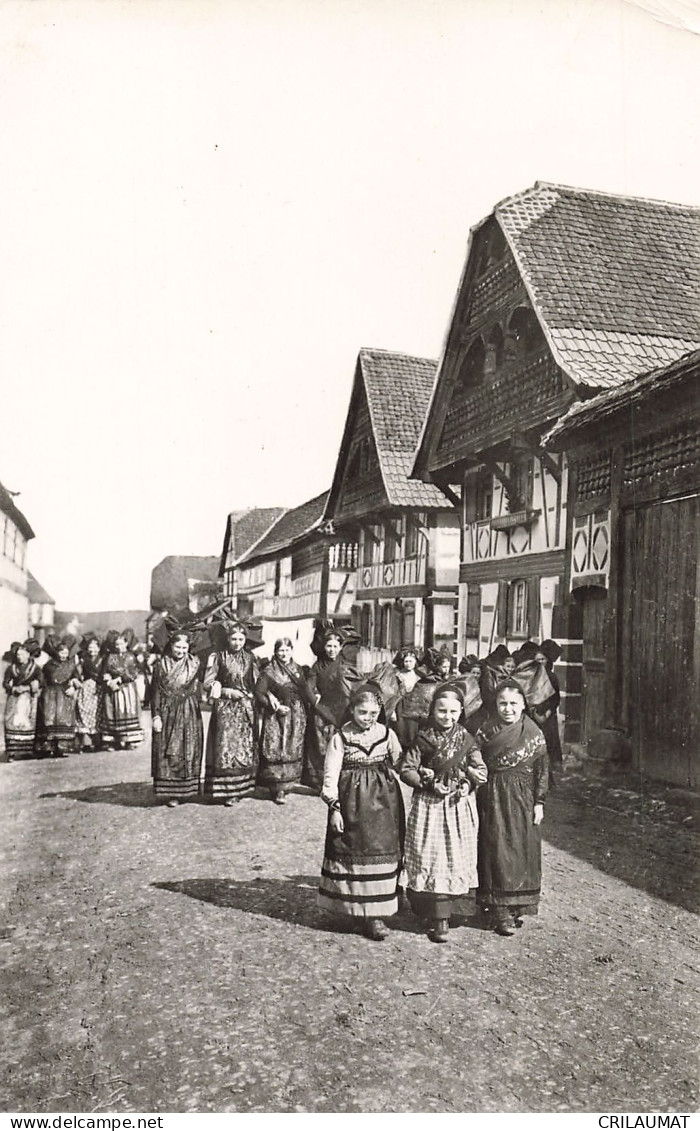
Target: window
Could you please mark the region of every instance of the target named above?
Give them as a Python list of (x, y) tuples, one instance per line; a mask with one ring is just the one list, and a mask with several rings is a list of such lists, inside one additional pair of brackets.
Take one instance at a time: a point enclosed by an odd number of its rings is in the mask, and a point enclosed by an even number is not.
[(509, 508), (512, 512), (531, 507), (532, 501), (533, 469), (532, 461), (528, 459), (523, 459), (509, 464), (509, 476), (514, 489), (514, 498), (510, 501)]
[(400, 519), (393, 521), (386, 521), (384, 528), (384, 554), (383, 559), (384, 563), (390, 563), (396, 561), (399, 556), (400, 541), (401, 533)]
[(468, 586), (466, 610), (466, 622), (465, 629), (468, 637), (478, 637), (480, 624), (481, 610), (481, 589), (480, 585), (470, 584)]
[(527, 636), (528, 629), (527, 620), (527, 581), (522, 579), (512, 581), (508, 590), (508, 634), (514, 636)]
[(360, 616), (359, 631), (362, 645), (366, 647), (371, 647), (371, 606), (366, 604), (361, 606)]
[(423, 528), (427, 523), (427, 515), (423, 512), (417, 512), (406, 516), (405, 537), (405, 554), (406, 558), (413, 558), (421, 555), (422, 548), (422, 541), (424, 537)]
[(413, 646), (415, 643), (415, 601), (406, 601), (403, 606), (402, 615), (402, 644), (405, 646), (409, 645)]
[(491, 518), (492, 514), (493, 484), (493, 478), (491, 473), (487, 471), (482, 471), (477, 478), (475, 489), (476, 501), (476, 520), (479, 521)]
[(381, 606), (380, 625), (380, 638), (377, 645), (382, 648), (391, 648), (392, 608), (390, 604), (385, 604)]

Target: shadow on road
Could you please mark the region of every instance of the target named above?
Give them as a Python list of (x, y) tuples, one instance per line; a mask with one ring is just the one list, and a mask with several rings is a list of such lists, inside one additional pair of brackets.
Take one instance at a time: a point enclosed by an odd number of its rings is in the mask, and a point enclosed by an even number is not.
[[(310, 928), (318, 931), (354, 933), (362, 926), (359, 920), (339, 917), (333, 918), (317, 907), (316, 900), (319, 878), (315, 875), (297, 875), (281, 879), (263, 878), (239, 881), (228, 878), (196, 878), (177, 881), (154, 883), (155, 888), (181, 894), (216, 906), (235, 909)], [(391, 929), (422, 934), (423, 927), (410, 910), (406, 909), (388, 920)]]
[(604, 789), (583, 781), (567, 783), (550, 798), (542, 834), (545, 841), (559, 849), (591, 864), (602, 872), (657, 898), (694, 912), (700, 910), (700, 870), (697, 865), (696, 836), (677, 813), (665, 813), (652, 798), (643, 804), (629, 791)]
[(153, 807), (157, 804), (153, 791), (152, 782), (125, 782), (106, 785), (88, 787), (84, 789), (40, 794), (41, 799), (64, 797), (83, 802), (109, 804), (130, 807), (144, 808)]

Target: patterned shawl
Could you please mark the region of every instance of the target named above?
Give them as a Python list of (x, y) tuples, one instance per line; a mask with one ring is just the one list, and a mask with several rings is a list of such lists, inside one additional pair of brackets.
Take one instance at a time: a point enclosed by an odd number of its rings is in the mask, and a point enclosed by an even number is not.
[(546, 751), (546, 745), (541, 729), (524, 713), (517, 722), (508, 724), (498, 719), (489, 719), (477, 733), (477, 740), (489, 770), (510, 768), (530, 758)]
[(474, 739), (458, 722), (448, 730), (442, 730), (430, 723), (420, 729), (415, 743), (420, 751), (422, 765), (433, 770), (437, 778), (454, 776), (468, 753), (475, 745)]

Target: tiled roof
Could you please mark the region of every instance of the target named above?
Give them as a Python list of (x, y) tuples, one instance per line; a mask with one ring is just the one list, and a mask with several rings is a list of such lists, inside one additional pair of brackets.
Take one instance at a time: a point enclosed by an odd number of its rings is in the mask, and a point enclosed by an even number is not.
[(284, 512), (284, 508), (278, 507), (254, 508), (243, 513), (235, 512), (232, 524), (233, 548), (237, 558), (245, 553), (268, 531), (270, 527)]
[(49, 604), (56, 605), (54, 600), (37, 580), (32, 573), (28, 570), (27, 579), (27, 597), (30, 604)]
[(700, 372), (700, 350), (695, 350), (669, 365), (655, 369), (619, 387), (608, 389), (585, 401), (574, 403), (543, 438), (542, 443), (546, 446), (558, 447), (561, 440), (582, 429), (597, 425), (617, 412), (636, 404), (642, 404), (653, 394), (662, 395), (692, 378), (696, 380), (694, 396), (687, 405), (688, 417), (697, 416), (700, 411), (700, 386), (697, 382), (697, 377)]
[(14, 503), (14, 495), (9, 491), (0, 483), (0, 511), (12, 519), (17, 527), (26, 539), (29, 540), (35, 537), (34, 533), (24, 515)]
[(326, 491), (296, 508), (288, 510), (282, 514), (262, 538), (237, 560), (236, 565), (246, 564), (289, 548), (319, 525), (323, 517), (329, 492)]
[(666, 202), (606, 194), (538, 182), (534, 187), (498, 204), (493, 211), (508, 241), (558, 364), (576, 384), (598, 389), (617, 386), (638, 375), (671, 362), (700, 345), (700, 208)]
[(442, 509), (449, 507), (444, 496), (435, 486), (410, 479), (417, 444), (432, 392), (437, 366), (436, 361), (373, 349), (361, 349), (359, 356), (359, 364), (365, 387), (374, 437), (387, 498), (390, 505)]

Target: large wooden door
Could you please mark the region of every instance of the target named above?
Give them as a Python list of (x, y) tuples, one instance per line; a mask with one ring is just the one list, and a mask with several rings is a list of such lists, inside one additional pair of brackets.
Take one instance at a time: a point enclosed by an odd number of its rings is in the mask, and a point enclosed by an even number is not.
[(686, 786), (696, 787), (700, 782), (698, 774), (698, 665), (700, 657), (697, 641), (696, 606), (699, 532), (698, 495), (655, 503), (624, 511), (622, 519), (622, 582), (620, 612), (622, 619), (622, 694), (626, 724), (631, 733), (638, 764), (644, 773)]
[(582, 612), (583, 659), (582, 682), (582, 698), (583, 732), (585, 739), (590, 739), (593, 733), (606, 725), (606, 679), (607, 675), (606, 654), (606, 635), (607, 591), (596, 587), (579, 589)]

